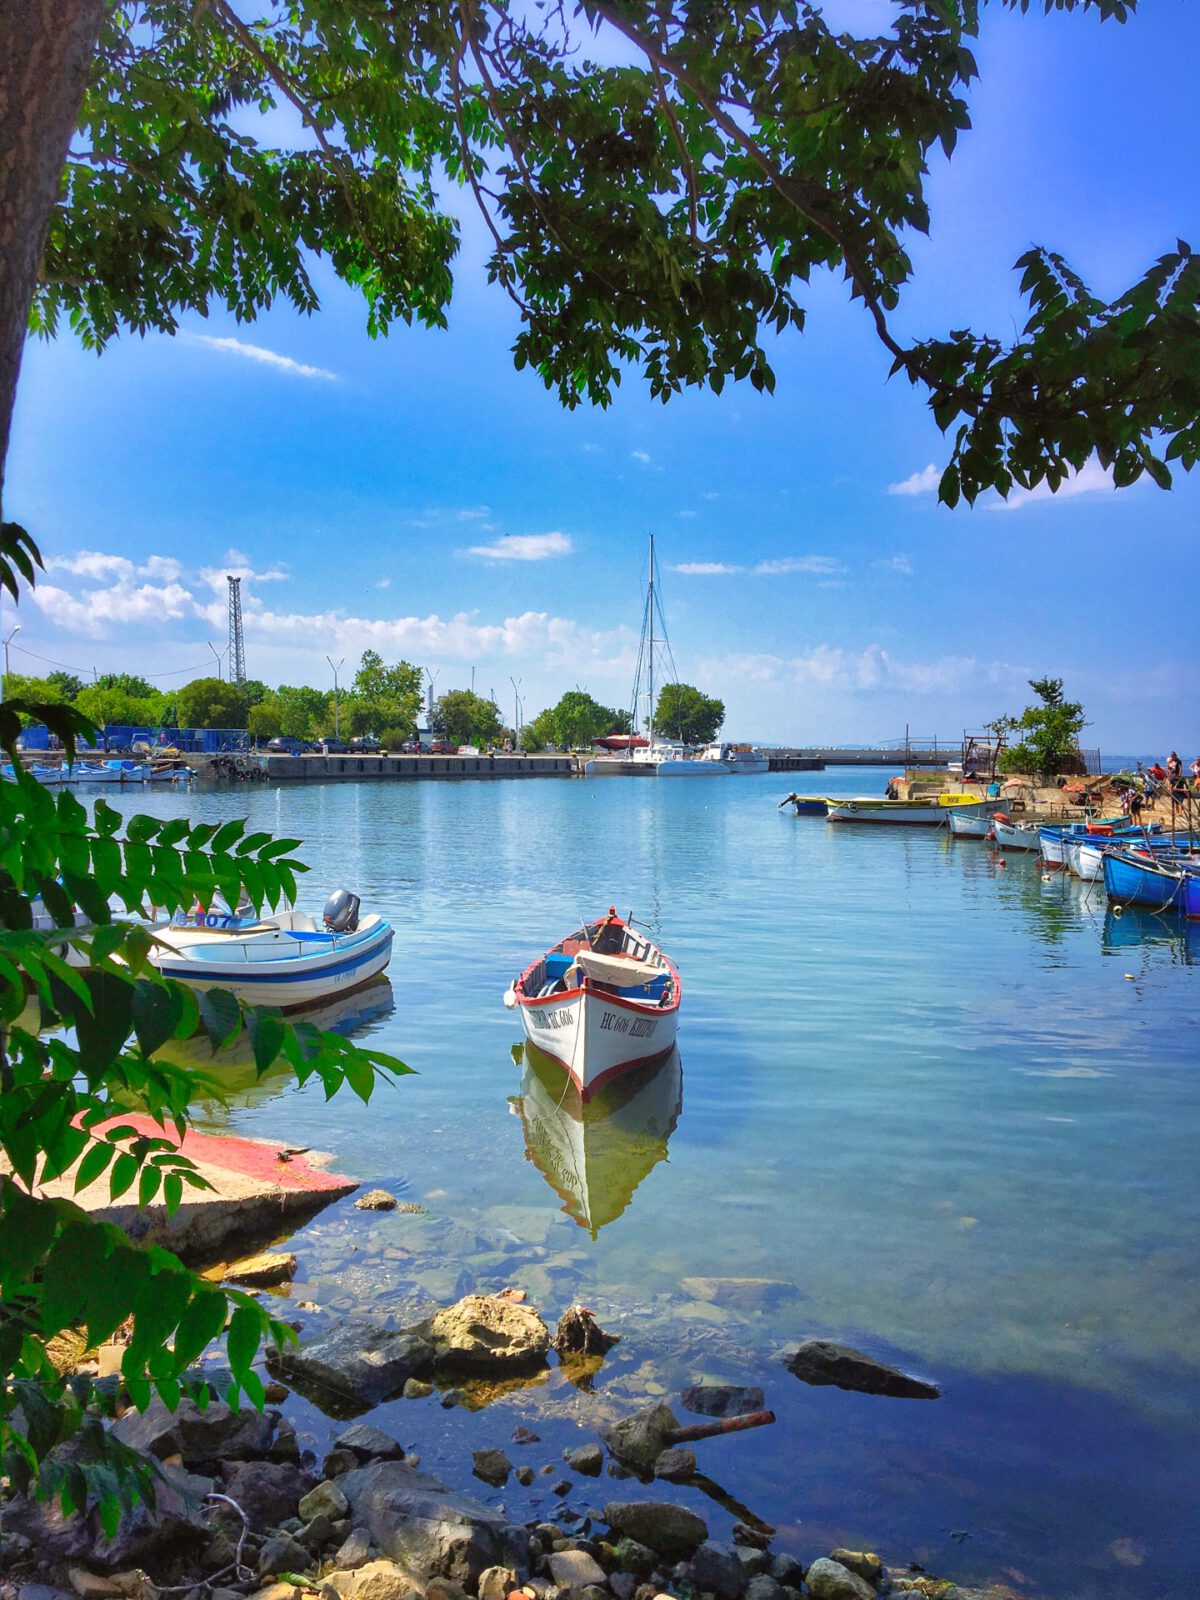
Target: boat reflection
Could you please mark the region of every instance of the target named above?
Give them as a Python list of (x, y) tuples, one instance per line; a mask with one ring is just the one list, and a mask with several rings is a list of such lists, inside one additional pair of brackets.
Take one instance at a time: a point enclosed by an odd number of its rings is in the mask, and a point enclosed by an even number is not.
[[(257, 1106), (283, 1093), (294, 1080), (293, 1070), (282, 1055), (262, 1073), (255, 1066), (252, 1041), (244, 1029), (235, 1042), (213, 1054), (208, 1037), (202, 1030), (187, 1040), (170, 1040), (155, 1053), (155, 1058), (204, 1074), (206, 1086), (193, 1102), (200, 1112), (196, 1125), (207, 1128), (221, 1124), (228, 1108)], [(363, 1041), (363, 1036), (372, 1032), (395, 1011), (396, 999), (390, 980), (381, 976), (360, 990), (308, 1010), (302, 1020), (322, 1030)]]
[(523, 1124), (527, 1157), (564, 1202), (563, 1210), (594, 1237), (624, 1212), (641, 1182), (668, 1153), (668, 1143), (682, 1108), (682, 1065), (676, 1048), (663, 1061), (625, 1073), (585, 1103), (562, 1067), (527, 1042), (525, 1046), (522, 1092), (512, 1103)]
[(1102, 936), (1102, 950), (1106, 955), (1137, 947), (1154, 945), (1171, 947), (1174, 958), (1185, 964), (1200, 964), (1200, 922), (1183, 919), (1172, 912), (1162, 913), (1145, 908), (1127, 907), (1123, 909), (1110, 905), (1105, 912)]

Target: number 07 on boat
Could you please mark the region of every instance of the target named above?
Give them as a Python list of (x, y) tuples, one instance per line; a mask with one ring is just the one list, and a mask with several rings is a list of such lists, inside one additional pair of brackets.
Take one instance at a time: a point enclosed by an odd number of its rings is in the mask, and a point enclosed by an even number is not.
[(657, 946), (610, 908), (607, 916), (579, 927), (527, 967), (504, 994), (505, 1005), (519, 1010), (527, 1041), (564, 1068), (585, 1101), (618, 1075), (666, 1056), (675, 1044), (681, 998), (681, 982), (677, 968)]

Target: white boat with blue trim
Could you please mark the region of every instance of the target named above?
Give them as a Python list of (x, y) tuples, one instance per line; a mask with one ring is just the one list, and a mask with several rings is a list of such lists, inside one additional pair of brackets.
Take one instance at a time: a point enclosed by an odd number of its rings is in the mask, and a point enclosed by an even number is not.
[(360, 898), (343, 889), (334, 891), (319, 922), (309, 914), (289, 909), (259, 919), (250, 908), (194, 910), (152, 930), (155, 943), (150, 958), (161, 974), (199, 990), (224, 988), (249, 1005), (276, 1007), (286, 1011), (318, 1004), (355, 992), (383, 972), (390, 960), (394, 931), (390, 923), (375, 913), (359, 919)]
[(527, 1041), (564, 1068), (585, 1103), (604, 1085), (626, 1072), (664, 1057), (675, 1046), (682, 987), (676, 966), (649, 938), (635, 929), (611, 908), (606, 916), (577, 929), (528, 966), (506, 991), (504, 1005), (519, 1010)]

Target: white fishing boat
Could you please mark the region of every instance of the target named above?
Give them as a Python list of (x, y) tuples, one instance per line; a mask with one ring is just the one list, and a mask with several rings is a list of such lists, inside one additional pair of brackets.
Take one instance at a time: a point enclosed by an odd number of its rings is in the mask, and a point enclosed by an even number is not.
[(624, 1074), (585, 1102), (564, 1071), (533, 1044), (525, 1044), (521, 1093), (512, 1104), (523, 1124), (526, 1155), (562, 1201), (562, 1210), (594, 1237), (627, 1209), (639, 1184), (668, 1153), (668, 1143), (682, 1110), (682, 1071), (678, 1050), (672, 1050), (665, 1059)]
[(961, 805), (947, 808), (947, 817), (949, 829), (952, 836), (957, 837), (985, 839), (993, 835), (993, 815), (982, 805), (973, 806)]
[(361, 988), (388, 967), (394, 931), (390, 923), (375, 913), (359, 919), (360, 898), (341, 888), (330, 896), (320, 922), (308, 914), (290, 909), (258, 919), (250, 908), (197, 910), (177, 913), (171, 922), (154, 927), (150, 959), (163, 975), (202, 990), (214, 988), (226, 989), (248, 1004), (291, 1010), (318, 1004)]
[(1014, 822), (1000, 813), (992, 817), (992, 825), (997, 844), (1005, 849), (1038, 852), (1040, 845), (1038, 822)]
[(853, 799), (830, 804), (827, 815), (830, 822), (877, 823), (937, 827), (947, 826), (950, 811), (962, 808), (989, 819), (1000, 803), (965, 794), (942, 794), (925, 799), (899, 800), (877, 799)]
[(563, 1068), (584, 1100), (623, 1073), (665, 1056), (676, 1042), (681, 993), (680, 974), (666, 955), (649, 939), (610, 909), (607, 915), (572, 932), (526, 968), (504, 995), (505, 1006), (518, 1009), (527, 1040)]

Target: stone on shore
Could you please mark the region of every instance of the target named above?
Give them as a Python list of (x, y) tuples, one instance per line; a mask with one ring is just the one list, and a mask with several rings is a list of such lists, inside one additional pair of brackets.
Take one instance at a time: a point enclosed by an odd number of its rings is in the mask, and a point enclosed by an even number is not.
[(941, 1391), (936, 1385), (910, 1376), (856, 1349), (821, 1339), (810, 1339), (802, 1343), (797, 1350), (785, 1358), (785, 1364), (795, 1376), (812, 1385), (830, 1385), (853, 1391), (892, 1397), (931, 1399), (939, 1397)]
[(689, 1449), (681, 1447), (673, 1447), (662, 1452), (655, 1461), (654, 1470), (655, 1477), (672, 1482), (684, 1482), (695, 1476), (697, 1471), (697, 1461), (695, 1453)]
[[(123, 1513), (111, 1540), (103, 1530), (95, 1504), (86, 1513), (65, 1515), (57, 1495), (42, 1503), (26, 1495), (15, 1495), (3, 1507), (3, 1530), (6, 1536), (21, 1535), (30, 1541), (43, 1565), (80, 1562), (107, 1572), (121, 1571), (196, 1551), (211, 1538), (204, 1498), (214, 1488), (211, 1478), (190, 1475), (184, 1468), (163, 1462), (157, 1469), (155, 1507), (141, 1500)], [(70, 1461), (78, 1447), (71, 1442), (50, 1453), (50, 1465)]]
[(280, 1533), (267, 1540), (262, 1547), (255, 1573), (259, 1580), (281, 1572), (294, 1573), (305, 1573), (313, 1567), (313, 1558), (307, 1549), (289, 1534)]
[(702, 1383), (684, 1389), (681, 1399), (684, 1408), (701, 1415), (722, 1418), (763, 1410), (765, 1402), (764, 1393), (761, 1387), (724, 1384)]
[(766, 1573), (751, 1576), (744, 1592), (744, 1600), (788, 1600), (787, 1591), (776, 1579)]
[(668, 1444), (670, 1434), (679, 1427), (678, 1419), (665, 1403), (659, 1402), (619, 1420), (602, 1430), (601, 1436), (613, 1454), (621, 1462), (646, 1476), (653, 1475), (655, 1463)]
[(553, 1340), (554, 1347), (559, 1356), (575, 1355), (603, 1356), (622, 1336), (608, 1334), (601, 1328), (590, 1311), (583, 1306), (571, 1306), (560, 1318)]
[(590, 1586), (603, 1586), (606, 1582), (606, 1574), (595, 1559), (584, 1550), (571, 1549), (548, 1554), (547, 1564), (552, 1580), (561, 1589), (577, 1591)]
[(365, 1529), (355, 1528), (348, 1535), (333, 1557), (335, 1568), (350, 1571), (359, 1569), (368, 1561), (370, 1554), (370, 1539)]
[(875, 1589), (868, 1581), (831, 1558), (821, 1558), (811, 1564), (806, 1575), (806, 1585), (813, 1600), (875, 1600)]
[(608, 1503), (604, 1508), (603, 1520), (609, 1527), (647, 1547), (661, 1556), (674, 1558), (689, 1556), (707, 1539), (708, 1527), (701, 1518), (686, 1508), (670, 1502), (633, 1501)]
[(222, 1275), (223, 1281), (247, 1287), (273, 1287), (292, 1280), (295, 1276), (297, 1268), (297, 1257), (292, 1253), (265, 1251), (245, 1257), (227, 1266)]
[(403, 1568), (388, 1560), (374, 1560), (352, 1568), (341, 1568), (327, 1574), (323, 1581), (342, 1600), (399, 1600), (415, 1591), (416, 1586)]
[(338, 1479), (349, 1504), (354, 1525), (365, 1530), (375, 1548), (403, 1568), (420, 1588), (436, 1576), (470, 1587), (486, 1567), (500, 1565), (520, 1570), (527, 1568), (527, 1536), (496, 1511), (464, 1495), (452, 1493), (442, 1481), (399, 1461), (375, 1461)]
[(880, 1557), (873, 1552), (851, 1550), (843, 1548), (837, 1548), (830, 1552), (829, 1559), (838, 1563), (875, 1586), (879, 1584), (883, 1575), (883, 1565)]
[(489, 1567), (481, 1573), (478, 1582), (478, 1600), (507, 1600), (508, 1595), (518, 1586), (519, 1581), (517, 1575), (512, 1569), (504, 1567)]
[(429, 1372), (433, 1362), (433, 1348), (420, 1334), (410, 1330), (393, 1331), (364, 1319), (350, 1318), (339, 1321), (309, 1345), (272, 1352), (267, 1359), (327, 1412), (337, 1409), (350, 1416), (364, 1411), (401, 1392), (409, 1379)]
[(419, 1331), (430, 1343), (436, 1368), (440, 1371), (500, 1373), (543, 1366), (550, 1343), (549, 1330), (535, 1309), (489, 1295), (473, 1294), (436, 1313)]
[(161, 1460), (177, 1456), (187, 1465), (220, 1461), (252, 1459), (264, 1455), (271, 1445), (278, 1413), (261, 1412), (248, 1408), (235, 1413), (226, 1403), (211, 1398), (203, 1410), (190, 1399), (184, 1398), (174, 1412), (156, 1395), (144, 1411), (130, 1410), (113, 1425), (111, 1436), (133, 1449)]
[(303, 1522), (309, 1523), (322, 1514), (335, 1521), (347, 1515), (349, 1510), (349, 1504), (341, 1488), (335, 1482), (325, 1481), (316, 1485), (299, 1503), (298, 1514)]
[(602, 1473), (604, 1460), (603, 1453), (599, 1445), (589, 1444), (563, 1451), (564, 1459), (573, 1470), (583, 1475), (597, 1477)]
[(482, 1480), (497, 1487), (503, 1487), (513, 1469), (511, 1461), (503, 1450), (498, 1448), (491, 1448), (473, 1451), (473, 1474)]
[[(277, 1525), (296, 1514), (300, 1501), (313, 1487), (313, 1477), (292, 1463), (253, 1461), (225, 1463), (222, 1473), (221, 1489), (243, 1509), (253, 1531), (260, 1532)], [(234, 1518), (237, 1514), (217, 1503), (214, 1514)]]
[(677, 1571), (693, 1590), (711, 1593), (719, 1600), (737, 1600), (746, 1583), (745, 1570), (732, 1546), (706, 1540)]

